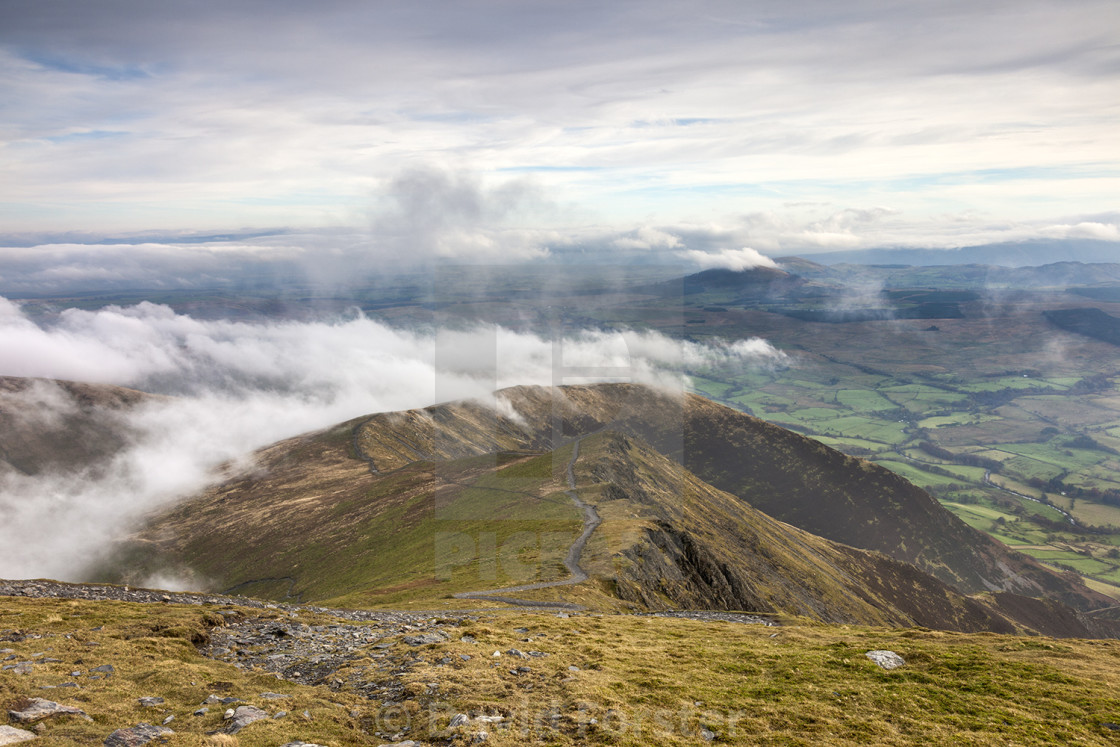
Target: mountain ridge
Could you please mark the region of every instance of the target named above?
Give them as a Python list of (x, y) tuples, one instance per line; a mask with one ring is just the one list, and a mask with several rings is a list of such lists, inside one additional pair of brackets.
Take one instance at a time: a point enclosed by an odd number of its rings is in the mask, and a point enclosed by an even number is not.
[[(244, 564), (230, 584), (265, 579), (249, 592), (280, 598), (295, 589), (347, 605), (385, 604), (511, 584), (497, 557), (520, 534), (538, 538), (523, 550), (539, 577), (562, 578), (562, 556), (583, 524), (567, 497), (563, 472), (578, 438), (588, 447), (576, 466), (581, 491), (604, 518), (584, 557), (593, 582), (569, 588), (576, 601), (643, 609), (694, 606), (723, 608), (763, 607), (822, 620), (1002, 631), (1035, 629), (1018, 618), (1038, 614), (1046, 604), (1098, 610), (1112, 603), (1106, 598), (999, 545), (948, 515), (931, 497), (890, 472), (693, 395), (673, 396), (635, 384), (561, 387), (516, 387), (498, 392), (496, 408), (479, 402), (447, 403), (415, 411), (376, 414), (264, 449), (258, 476), (237, 476), (156, 519), (126, 547), (118, 566), (158, 571), (161, 556), (188, 565), (192, 558), (203, 561), (203, 575)], [(899, 546), (859, 548), (852, 543), (806, 532), (787, 518), (757, 511), (781, 505), (761, 499), (765, 486), (790, 501), (835, 503), (817, 522), (836, 522), (837, 511), (861, 512), (865, 520), (830, 529), (850, 539), (894, 539)], [(1091, 629), (1072, 609), (1052, 626), (1073, 636)], [(683, 486), (704, 497), (698, 518), (679, 513)], [(838, 474), (852, 483), (838, 492), (819, 492)], [(893, 514), (917, 509), (921, 527)], [(877, 516), (855, 500), (857, 492), (884, 513)], [(800, 557), (781, 549), (789, 544), (813, 549)], [(966, 545), (958, 554), (935, 554), (953, 543)], [(1043, 607), (1013, 599), (1049, 596)], [(458, 559), (439, 570), (440, 551)], [(946, 536), (922, 537), (922, 529), (944, 529)], [(276, 583), (280, 576), (300, 576), (299, 582)], [(255, 520), (266, 499), (273, 509)], [(481, 550), (487, 536), (495, 558)], [(725, 467), (745, 460), (753, 469)], [(1003, 605), (985, 603), (995, 591)], [(557, 599), (542, 591), (534, 599)], [(1107, 621), (1095, 628), (1108, 634)]]

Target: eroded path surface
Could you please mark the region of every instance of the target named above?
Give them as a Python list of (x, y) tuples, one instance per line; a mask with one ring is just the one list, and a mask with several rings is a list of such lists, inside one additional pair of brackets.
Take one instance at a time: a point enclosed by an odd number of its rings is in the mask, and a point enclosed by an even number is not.
[(556, 581), (540, 582), (488, 590), (462, 592), (454, 594), (453, 598), (486, 600), (521, 606), (568, 609), (583, 609), (580, 605), (563, 602), (547, 602), (517, 598), (507, 595), (528, 591), (577, 584), (587, 580), (589, 576), (579, 563), (580, 558), (590, 536), (601, 523), (601, 519), (594, 507), (584, 502), (577, 493), (574, 466), (579, 456), (580, 440), (574, 442), (572, 456), (566, 468), (568, 488), (565, 492), (575, 505), (584, 513), (584, 523), (582, 532), (569, 548), (564, 564), (570, 574), (568, 578)]

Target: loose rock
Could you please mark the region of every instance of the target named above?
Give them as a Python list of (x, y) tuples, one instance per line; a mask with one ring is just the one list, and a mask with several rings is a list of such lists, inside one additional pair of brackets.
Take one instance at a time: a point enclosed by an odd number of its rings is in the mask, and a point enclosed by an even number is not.
[(0, 725), (0, 745), (14, 744), (34, 739), (38, 736), (32, 732), (5, 725)]
[(105, 747), (138, 747), (145, 744), (158, 737), (174, 734), (173, 730), (162, 726), (156, 726), (143, 722), (133, 727), (118, 729), (108, 736), (104, 742)]
[(269, 718), (269, 714), (261, 709), (254, 706), (239, 706), (233, 714), (231, 723), (219, 731), (228, 734), (235, 734), (249, 724), (256, 721)]
[(866, 657), (885, 670), (890, 670), (904, 666), (905, 662), (903, 658), (893, 651), (885, 650), (874, 650), (866, 653)]
[(63, 715), (74, 715), (89, 720), (93, 720), (83, 711), (75, 707), (67, 706), (41, 698), (30, 698), (22, 708), (8, 710), (8, 716), (11, 721), (17, 723), (35, 723), (51, 717)]

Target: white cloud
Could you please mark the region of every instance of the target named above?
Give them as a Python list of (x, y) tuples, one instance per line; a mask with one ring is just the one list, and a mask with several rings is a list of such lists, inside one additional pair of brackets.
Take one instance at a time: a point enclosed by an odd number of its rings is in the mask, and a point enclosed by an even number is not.
[[(125, 415), (133, 444), (95, 472), (0, 475), (0, 577), (79, 578), (83, 566), (142, 514), (200, 489), (213, 479), (215, 468), (272, 442), (369, 413), (427, 406), (437, 400), (468, 398), (491, 401), (494, 388), (522, 384), (574, 383), (556, 366), (554, 341), (493, 326), (420, 333), (390, 327), (360, 316), (344, 320), (252, 324), (219, 320), (199, 320), (150, 303), (93, 312), (69, 309), (48, 327), (26, 318), (16, 305), (0, 297), (0, 375), (34, 376), (116, 384), (177, 396), (152, 402)], [(624, 379), (682, 387), (682, 371), (724, 365), (784, 365), (785, 356), (761, 339), (707, 345), (673, 340), (656, 333), (586, 331), (567, 336), (559, 342), (564, 367), (577, 366), (581, 380)], [(57, 420), (64, 405), (35, 388), (25, 395), (28, 415)]]
[(1120, 227), (1115, 223), (1107, 223), (1091, 221), (1084, 221), (1073, 225), (1054, 225), (1043, 228), (1040, 232), (1043, 236), (1066, 239), (1090, 239), (1114, 241), (1120, 240)]
[(611, 242), (611, 246), (624, 250), (672, 249), (681, 246), (681, 241), (679, 237), (667, 232), (647, 226), (643, 226), (627, 235), (616, 239)]
[(509, 225), (549, 210), (538, 189), (528, 180), (509, 180), (494, 186), (485, 186), (476, 175), (462, 171), (451, 171), (428, 166), (408, 169), (397, 176), (386, 188), (384, 198), (386, 205), (375, 214), (371, 239), (371, 252), (386, 262), (411, 264), (426, 260), (458, 260), (504, 262), (543, 258), (549, 251), (537, 243), (541, 233)]
[(759, 267), (770, 268), (778, 268), (777, 262), (750, 247), (744, 247), (739, 249), (724, 249), (718, 252), (707, 252), (696, 250), (678, 251), (677, 256), (694, 263), (702, 269), (726, 269), (734, 271), (742, 271)]

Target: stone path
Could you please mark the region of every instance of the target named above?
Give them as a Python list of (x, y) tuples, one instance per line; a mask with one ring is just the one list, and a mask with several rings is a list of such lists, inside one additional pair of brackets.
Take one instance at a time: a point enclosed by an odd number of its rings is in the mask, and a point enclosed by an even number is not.
[(570, 547), (563, 563), (571, 575), (568, 578), (556, 581), (534, 583), (488, 590), (460, 592), (453, 595), (454, 598), (493, 601), (515, 605), (559, 609), (583, 609), (580, 605), (564, 602), (545, 602), (508, 596), (520, 592), (577, 584), (587, 580), (589, 576), (579, 563), (580, 558), (590, 536), (601, 523), (601, 519), (594, 507), (582, 501), (578, 494), (574, 472), (574, 465), (579, 456), (580, 438), (574, 441), (572, 456), (566, 468), (568, 488), (565, 492), (573, 502), (584, 514), (583, 531)]

